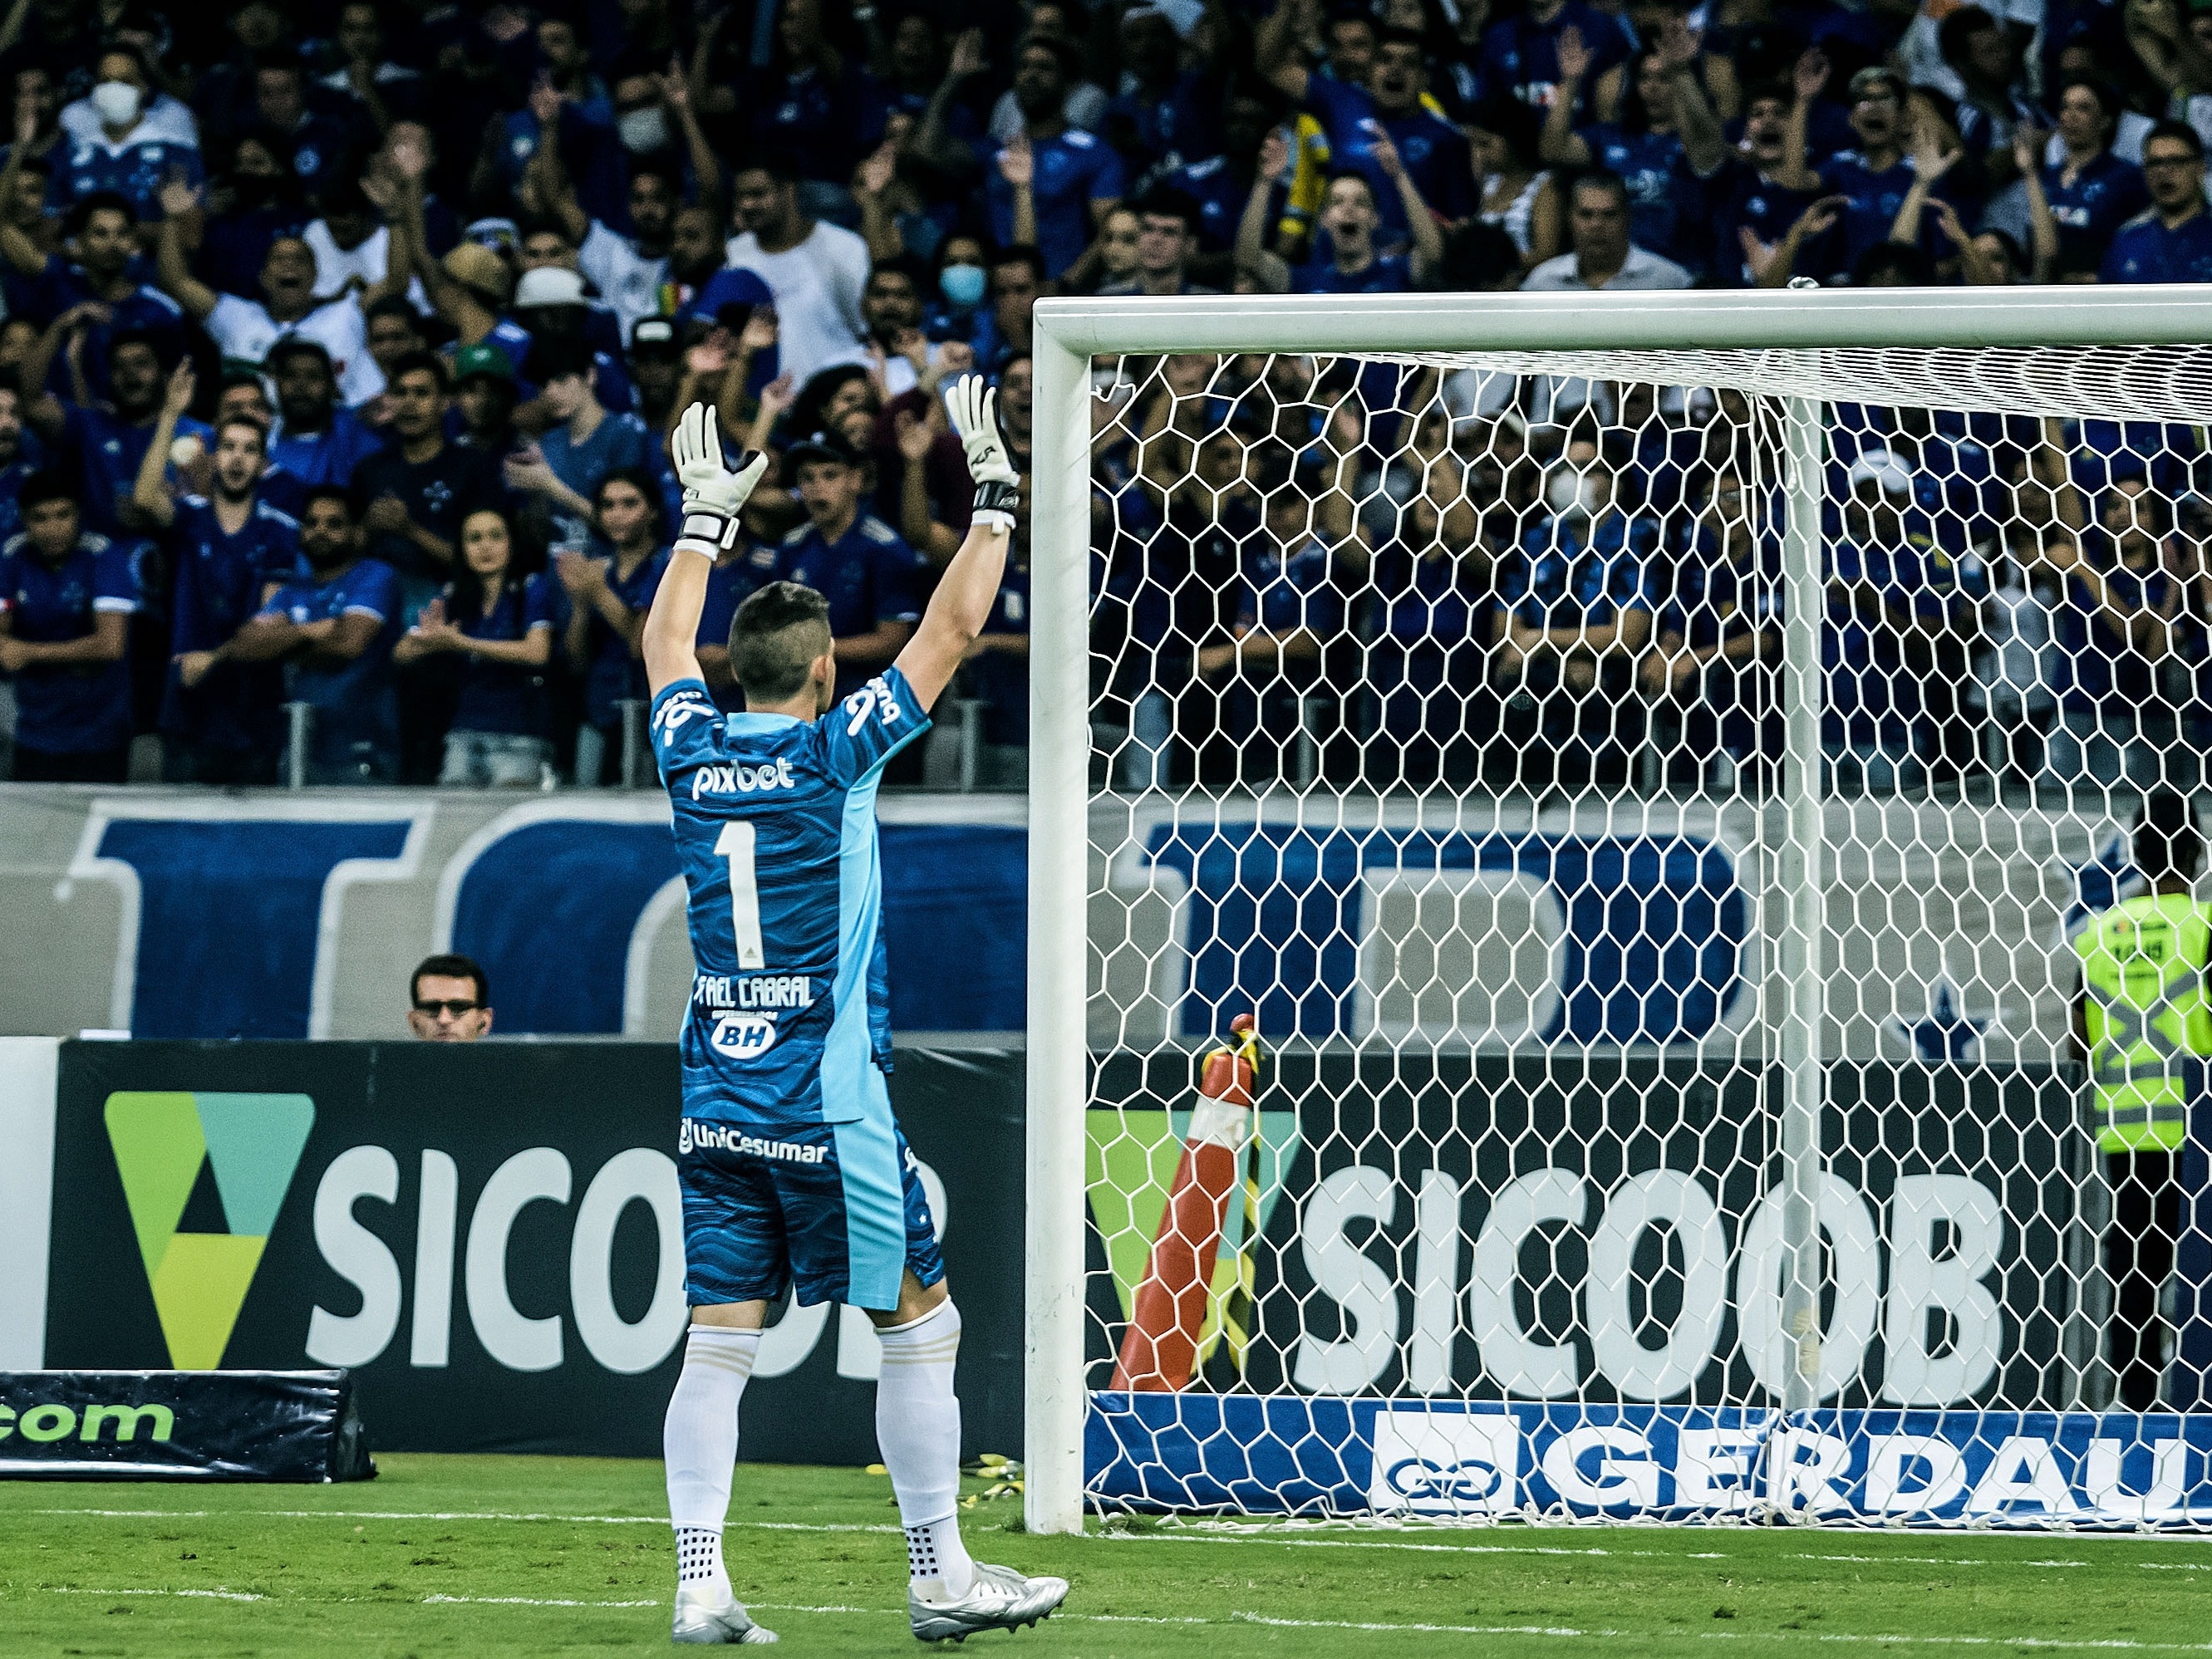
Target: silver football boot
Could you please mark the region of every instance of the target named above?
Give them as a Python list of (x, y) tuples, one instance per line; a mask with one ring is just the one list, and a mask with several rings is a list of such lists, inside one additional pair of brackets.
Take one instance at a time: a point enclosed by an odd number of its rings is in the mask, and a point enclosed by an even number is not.
[(776, 1643), (777, 1633), (751, 1621), (743, 1604), (733, 1601), (720, 1606), (693, 1595), (686, 1589), (678, 1589), (672, 1627), (672, 1642), (684, 1644), (762, 1644)]
[(994, 1629), (1013, 1630), (1037, 1623), (1060, 1607), (1070, 1589), (1066, 1580), (1051, 1577), (1027, 1577), (1010, 1567), (976, 1563), (969, 1592), (955, 1601), (927, 1601), (909, 1587), (909, 1609), (912, 1631), (916, 1639), (932, 1643), (948, 1639), (961, 1643), (970, 1634)]

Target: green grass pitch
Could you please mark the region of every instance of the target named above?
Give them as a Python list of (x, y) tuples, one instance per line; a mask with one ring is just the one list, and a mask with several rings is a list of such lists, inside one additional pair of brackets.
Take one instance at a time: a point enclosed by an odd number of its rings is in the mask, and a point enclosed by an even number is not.
[[(1017, 1499), (994, 1498), (966, 1512), (969, 1542), (978, 1557), (1068, 1577), (1075, 1586), (1063, 1613), (1032, 1632), (976, 1638), (963, 1652), (1046, 1656), (1331, 1656), (1331, 1659), (1435, 1653), (1701, 1655), (1840, 1652), (2212, 1653), (2212, 1542), (1975, 1534), (1876, 1535), (1806, 1528), (1271, 1528), (1257, 1535), (1146, 1525), (1074, 1539), (1022, 1535)], [(46, 1656), (538, 1655), (665, 1651), (673, 1563), (657, 1462), (571, 1459), (387, 1455), (376, 1482), (329, 1487), (22, 1483), (0, 1485), (0, 1656)], [(740, 1593), (795, 1656), (915, 1652), (904, 1620), (903, 1552), (885, 1479), (855, 1470), (748, 1466), (739, 1469), (726, 1550)]]

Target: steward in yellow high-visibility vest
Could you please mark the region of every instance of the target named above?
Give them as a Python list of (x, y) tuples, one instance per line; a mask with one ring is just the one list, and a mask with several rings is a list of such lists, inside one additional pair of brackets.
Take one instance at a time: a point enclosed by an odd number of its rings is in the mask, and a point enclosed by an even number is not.
[(2179, 1220), (2179, 1155), (2187, 1139), (2189, 1109), (2212, 1060), (2212, 1003), (2206, 988), (2208, 960), (2212, 960), (2212, 909), (2191, 896), (2205, 849), (2186, 799), (2165, 790), (2148, 797), (2134, 836), (2134, 862), (2152, 881), (2148, 894), (2123, 902), (2099, 915), (2074, 940), (2082, 984), (2075, 1011), (2074, 1034), (2088, 1073), (2089, 1119), (2105, 1159), (2114, 1211), (2105, 1239), (2106, 1263), (2114, 1286), (2112, 1357), (2121, 1403), (2136, 1411), (2154, 1409), (2165, 1367), (2164, 1334), (2157, 1317), (2159, 1295), (2172, 1269)]

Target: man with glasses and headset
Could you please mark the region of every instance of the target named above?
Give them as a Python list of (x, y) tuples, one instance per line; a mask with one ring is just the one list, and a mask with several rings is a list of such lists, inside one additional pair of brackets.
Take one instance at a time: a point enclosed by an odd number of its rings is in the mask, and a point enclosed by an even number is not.
[(410, 981), (410, 1026), (416, 1039), (434, 1042), (471, 1042), (489, 1035), (494, 1018), (485, 971), (471, 957), (457, 954), (439, 954), (425, 958), (414, 971)]

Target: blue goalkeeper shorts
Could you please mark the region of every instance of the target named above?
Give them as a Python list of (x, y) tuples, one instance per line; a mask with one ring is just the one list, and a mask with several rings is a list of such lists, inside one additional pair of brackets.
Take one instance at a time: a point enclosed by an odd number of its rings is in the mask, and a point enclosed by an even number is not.
[(801, 1304), (837, 1302), (880, 1312), (896, 1308), (905, 1270), (927, 1287), (945, 1274), (915, 1159), (896, 1125), (869, 1122), (746, 1125), (686, 1116), (679, 1137), (678, 1170), (684, 1223), (688, 1302), (693, 1306), (775, 1299), (790, 1285)]

